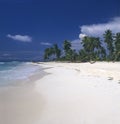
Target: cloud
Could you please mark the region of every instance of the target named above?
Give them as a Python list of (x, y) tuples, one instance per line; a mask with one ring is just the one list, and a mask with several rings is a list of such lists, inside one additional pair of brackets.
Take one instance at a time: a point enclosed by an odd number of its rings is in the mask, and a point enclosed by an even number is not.
[(71, 41), (72, 50), (73, 49), (74, 49), (78, 51), (79, 50), (83, 48), (81, 42), (81, 40), (79, 39), (78, 39)]
[(88, 35), (84, 34), (81, 33), (79, 36), (80, 39), (82, 39), (86, 36)]
[(15, 40), (23, 42), (31, 42), (32, 40), (32, 38), (30, 36), (26, 35), (14, 35), (8, 34), (7, 37), (12, 39)]
[[(79, 39), (74, 40), (71, 42), (72, 48), (73, 49), (79, 50), (83, 48), (82, 43), (81, 45), (82, 40), (85, 36), (89, 36), (102, 37), (105, 31), (108, 29), (112, 30), (113, 33), (117, 33), (120, 32), (120, 17), (116, 17), (114, 18), (113, 18), (109, 21), (106, 23), (93, 24), (89, 25), (83, 25), (79, 28), (81, 28), (81, 33), (79, 35)], [(104, 45), (106, 44), (102, 43), (103, 46), (106, 46)]]
[(46, 42), (42, 42), (39, 44), (46, 46), (51, 46), (53, 44)]
[(109, 21), (107, 23), (103, 23), (88, 25), (84, 25), (79, 28), (81, 28), (81, 32), (79, 36), (79, 38), (80, 38), (85, 35), (92, 36), (100, 36), (100, 37), (104, 34), (105, 30), (109, 29), (112, 30), (113, 34), (114, 33), (120, 32), (120, 17), (116, 17), (114, 18), (113, 18)]

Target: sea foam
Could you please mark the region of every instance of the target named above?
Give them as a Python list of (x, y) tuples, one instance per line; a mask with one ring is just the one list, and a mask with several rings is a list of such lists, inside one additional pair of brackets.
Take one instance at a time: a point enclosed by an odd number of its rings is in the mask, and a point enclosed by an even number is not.
[(28, 62), (17, 62), (13, 61), (15, 62), (0, 62), (0, 86), (4, 86), (9, 84), (13, 81), (25, 79), (28, 79), (29, 76), (33, 75), (33, 74), (41, 69), (40, 66), (37, 66), (32, 64)]

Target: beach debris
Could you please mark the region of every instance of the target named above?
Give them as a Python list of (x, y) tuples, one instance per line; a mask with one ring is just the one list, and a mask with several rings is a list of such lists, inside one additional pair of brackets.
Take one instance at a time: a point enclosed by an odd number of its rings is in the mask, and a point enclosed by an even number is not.
[(97, 61), (90, 61), (90, 64), (93, 64)]
[(74, 69), (78, 72), (80, 72), (80, 70), (78, 69)]
[(120, 84), (120, 80), (118, 80), (119, 85)]
[(108, 80), (113, 80), (113, 77), (108, 77)]

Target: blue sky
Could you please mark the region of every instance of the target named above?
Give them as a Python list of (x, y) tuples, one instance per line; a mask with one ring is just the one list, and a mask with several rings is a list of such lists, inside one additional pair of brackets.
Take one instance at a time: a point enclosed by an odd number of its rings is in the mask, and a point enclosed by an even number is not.
[[(17, 52), (24, 51), (43, 51), (47, 46), (48, 48), (51, 44), (58, 43), (61, 47), (64, 40), (67, 39), (74, 42), (72, 44), (80, 42), (77, 40), (83, 35), (97, 35), (103, 31), (100, 31), (106, 28), (104, 27), (113, 29), (114, 32), (119, 31), (120, 31), (120, 26), (116, 25), (120, 25), (120, 1), (118, 0), (0, 0), (0, 52), (9, 51), (9, 52), (13, 51)], [(97, 34), (95, 33), (98, 32)]]

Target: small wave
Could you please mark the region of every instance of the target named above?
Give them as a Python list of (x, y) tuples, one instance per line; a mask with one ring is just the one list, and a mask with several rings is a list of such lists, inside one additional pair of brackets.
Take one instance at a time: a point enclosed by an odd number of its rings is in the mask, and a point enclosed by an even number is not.
[(40, 71), (41, 67), (40, 69), (40, 66), (35, 66), (30, 63), (26, 62), (18, 62), (14, 61), (16, 62), (12, 62), (6, 63), (6, 61), (4, 65), (5, 66), (1, 65), (0, 74), (0, 85), (3, 81), (6, 85), (8, 83), (6, 82), (13, 81), (21, 79), (23, 79), (21, 80), (25, 79), (27, 80), (30, 76), (34, 74), (35, 72)]
[(5, 62), (0, 62), (0, 66), (1, 65), (5, 64)]

